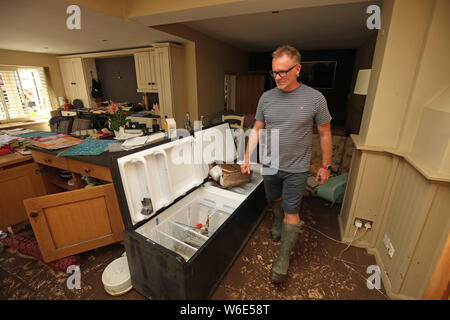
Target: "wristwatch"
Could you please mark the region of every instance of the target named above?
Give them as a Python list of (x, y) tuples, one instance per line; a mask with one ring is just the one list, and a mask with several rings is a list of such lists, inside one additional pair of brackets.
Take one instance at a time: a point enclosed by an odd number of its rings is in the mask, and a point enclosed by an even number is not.
[(325, 166), (327, 165), (322, 164), (321, 167), (322, 168), (328, 170), (330, 170), (331, 172), (332, 166), (331, 165)]

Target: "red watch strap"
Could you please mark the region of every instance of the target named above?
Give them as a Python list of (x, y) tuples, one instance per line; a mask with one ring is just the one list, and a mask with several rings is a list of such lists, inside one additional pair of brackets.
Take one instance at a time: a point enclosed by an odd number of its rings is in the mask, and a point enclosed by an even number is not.
[(332, 166), (327, 166), (323, 164), (322, 163), (321, 168), (329, 170), (328, 169)]

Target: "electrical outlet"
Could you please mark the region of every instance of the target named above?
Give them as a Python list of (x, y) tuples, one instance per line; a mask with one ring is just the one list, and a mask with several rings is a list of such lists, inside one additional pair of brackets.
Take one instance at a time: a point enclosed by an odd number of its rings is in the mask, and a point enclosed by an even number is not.
[(367, 228), (369, 230), (373, 228), (373, 221), (368, 220), (359, 218), (355, 218), (353, 225), (356, 226), (356, 222), (358, 221), (361, 222), (361, 226), (364, 228)]

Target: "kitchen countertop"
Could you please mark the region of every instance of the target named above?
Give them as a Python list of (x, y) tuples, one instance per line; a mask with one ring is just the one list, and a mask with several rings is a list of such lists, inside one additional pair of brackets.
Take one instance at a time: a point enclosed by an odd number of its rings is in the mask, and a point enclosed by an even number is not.
[[(93, 164), (105, 167), (112, 168), (112, 163), (113, 157), (117, 158), (123, 156), (142, 150), (146, 149), (152, 146), (156, 146), (164, 143), (168, 140), (158, 142), (151, 144), (145, 145), (141, 147), (132, 150), (126, 151), (110, 152), (106, 151), (99, 155), (91, 156), (84, 155), (74, 156), (64, 156), (64, 157), (75, 160)], [(59, 153), (66, 149), (48, 150), (31, 145), (28, 147), (30, 150), (34, 150), (56, 156)], [(118, 140), (113, 140), (116, 142)]]
[(9, 153), (11, 154), (1, 155), (0, 158), (0, 169), (4, 167), (5, 167), (19, 163), (25, 162), (29, 160), (32, 160), (32, 157), (28, 155), (24, 156), (16, 153)]

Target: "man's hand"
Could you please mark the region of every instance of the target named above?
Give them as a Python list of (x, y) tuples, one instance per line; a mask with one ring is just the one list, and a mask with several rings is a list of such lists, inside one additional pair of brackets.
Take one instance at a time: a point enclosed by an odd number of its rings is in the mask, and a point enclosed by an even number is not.
[(319, 181), (319, 185), (323, 185), (330, 175), (330, 171), (326, 169), (322, 168), (320, 168), (317, 173), (316, 180), (318, 183)]
[(250, 133), (247, 147), (245, 153), (243, 162), (241, 165), (241, 172), (244, 174), (250, 174), (250, 157), (252, 154), (258, 143), (259, 139), (259, 130), (264, 128), (265, 127), (265, 123), (261, 121), (255, 120), (255, 122), (253, 128)]
[(241, 164), (240, 168), (241, 166), (241, 172), (244, 174), (250, 174), (250, 165), (249, 161), (245, 161)]

